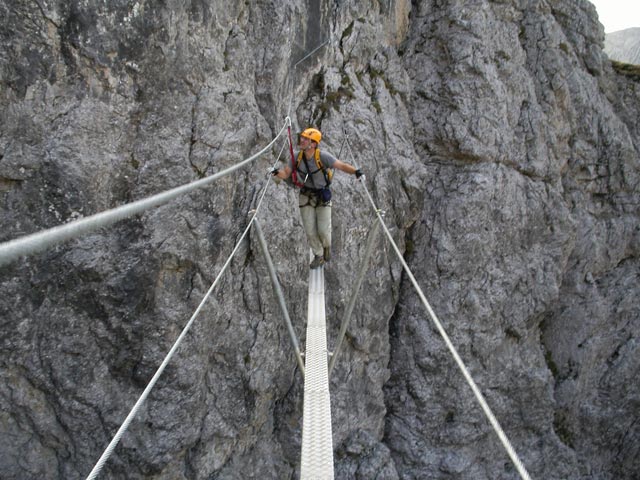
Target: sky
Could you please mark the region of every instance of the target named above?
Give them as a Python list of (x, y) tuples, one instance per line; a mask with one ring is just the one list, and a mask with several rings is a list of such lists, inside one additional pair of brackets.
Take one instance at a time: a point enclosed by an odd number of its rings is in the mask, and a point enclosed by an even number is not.
[(605, 33), (609, 33), (633, 27), (640, 27), (640, 0), (588, 0), (596, 6), (600, 22), (605, 26)]

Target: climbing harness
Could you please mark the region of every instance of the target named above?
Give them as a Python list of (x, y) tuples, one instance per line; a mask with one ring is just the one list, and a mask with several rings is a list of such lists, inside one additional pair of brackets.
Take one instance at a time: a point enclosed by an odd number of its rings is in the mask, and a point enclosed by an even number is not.
[[(307, 189), (304, 193), (309, 192), (309, 187), (305, 187), (306, 180), (310, 179), (316, 190), (328, 189), (331, 184), (334, 173), (332, 168), (325, 166), (321, 159), (320, 149), (316, 147), (314, 154), (314, 158), (316, 169), (312, 170), (302, 150), (298, 152), (297, 159), (294, 155), (290, 129), (289, 127), (289, 148), (291, 160), (291, 178), (294, 185), (301, 189)], [(315, 182), (312, 175), (320, 171), (321, 171), (325, 180), (325, 186), (320, 188), (315, 188)], [(305, 164), (306, 174), (302, 182), (299, 178), (300, 168), (301, 163)], [(326, 201), (331, 200), (329, 199), (331, 198), (323, 200)]]
[(308, 162), (302, 151), (299, 152), (297, 157), (296, 170), (300, 165), (303, 160), (307, 170), (307, 174), (313, 182), (313, 174), (322, 171), (327, 187), (330, 186), (334, 173), (332, 168), (325, 166), (321, 159), (320, 153), (320, 149), (316, 148), (314, 153), (314, 157), (316, 168), (317, 169), (312, 171), (309, 167)]

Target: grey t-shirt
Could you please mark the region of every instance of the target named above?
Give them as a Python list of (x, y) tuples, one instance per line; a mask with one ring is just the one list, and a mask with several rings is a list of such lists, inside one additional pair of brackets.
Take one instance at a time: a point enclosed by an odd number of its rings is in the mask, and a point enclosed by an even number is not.
[[(305, 158), (303, 153), (303, 157), (297, 169), (298, 181), (302, 183), (304, 182), (305, 187), (316, 189), (322, 188), (326, 186), (326, 181), (322, 170), (316, 165), (315, 156), (310, 159), (307, 159), (305, 165)], [(320, 150), (320, 160), (325, 168), (332, 168), (336, 160), (336, 158), (330, 153)], [(299, 153), (295, 157), (297, 162), (297, 160)], [(309, 172), (307, 169), (307, 164), (309, 167)]]

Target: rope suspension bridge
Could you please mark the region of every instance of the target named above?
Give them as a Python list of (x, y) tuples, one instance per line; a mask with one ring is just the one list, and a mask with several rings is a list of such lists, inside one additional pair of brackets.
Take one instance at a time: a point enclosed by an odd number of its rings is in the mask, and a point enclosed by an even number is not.
[[(480, 406), (522, 479), (529, 480), (529, 475), (421, 289), (385, 223), (382, 212), (375, 203), (362, 178), (359, 183), (375, 215), (351, 297), (347, 306), (334, 351), (330, 353), (327, 348), (324, 278), (324, 267), (310, 270), (308, 286), (308, 310), (306, 347), (303, 353), (292, 325), (264, 235), (257, 217), (271, 183), (267, 178), (245, 229), (214, 281), (139, 398), (86, 478), (90, 480), (97, 478), (110, 456), (179, 347), (228, 267), (250, 229), (254, 228), (267, 265), (275, 294), (282, 312), (299, 369), (304, 378), (304, 388), (300, 477), (304, 480), (334, 479), (329, 379), (339, 355), (361, 285), (380, 230), (384, 232), (406, 274)], [(223, 177), (253, 162), (269, 151), (284, 136), (284, 142), (274, 165), (278, 162), (290, 139), (291, 121), (288, 116), (281, 129), (269, 144), (255, 154), (216, 174), (126, 205), (30, 235), (0, 244), (0, 266), (11, 263), (22, 257), (46, 250), (66, 241), (167, 203), (180, 196), (206, 186)], [(345, 133), (347, 151), (354, 165), (356, 160)]]

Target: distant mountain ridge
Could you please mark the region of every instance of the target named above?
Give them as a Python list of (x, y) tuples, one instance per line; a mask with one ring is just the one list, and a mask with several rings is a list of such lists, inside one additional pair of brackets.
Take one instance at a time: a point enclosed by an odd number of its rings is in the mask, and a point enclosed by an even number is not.
[(606, 34), (605, 39), (605, 52), (611, 59), (627, 63), (636, 64), (640, 64), (640, 27), (635, 27)]

